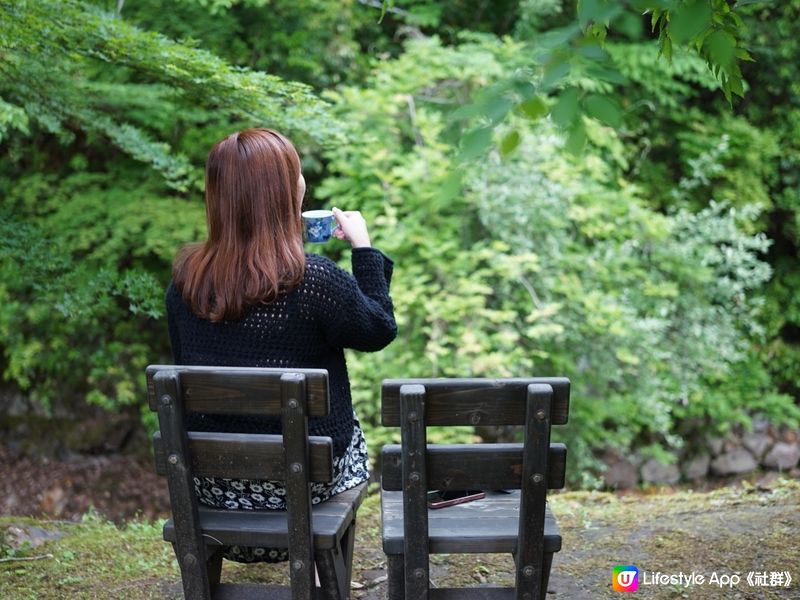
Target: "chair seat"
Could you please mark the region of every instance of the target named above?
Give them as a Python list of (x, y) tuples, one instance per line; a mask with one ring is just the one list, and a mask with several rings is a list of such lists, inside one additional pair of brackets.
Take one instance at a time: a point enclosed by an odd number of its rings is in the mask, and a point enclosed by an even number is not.
[[(199, 510), (200, 523), (206, 543), (210, 545), (230, 545), (281, 548), (288, 547), (288, 527), (286, 511), (255, 511), (225, 510), (206, 508), (201, 506)], [(313, 534), (315, 550), (327, 550), (335, 547), (351, 522), (367, 491), (367, 482), (336, 495), (327, 501), (313, 506), (312, 511)], [(173, 521), (169, 520), (164, 524), (163, 535), (165, 540), (174, 543), (176, 539)]]
[[(520, 491), (510, 493), (487, 492), (484, 499), (438, 509), (428, 509), (429, 551), (434, 554), (465, 553), (512, 553), (516, 551), (519, 523)], [(404, 550), (404, 525), (402, 491), (381, 491), (381, 498), (384, 552), (388, 554), (402, 554)], [(561, 548), (561, 538), (555, 518), (548, 505), (545, 516), (544, 552), (558, 552)]]

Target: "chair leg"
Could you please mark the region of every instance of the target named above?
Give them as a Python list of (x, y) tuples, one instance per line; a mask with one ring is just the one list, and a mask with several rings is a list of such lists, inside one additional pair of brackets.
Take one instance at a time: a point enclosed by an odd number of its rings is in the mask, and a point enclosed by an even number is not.
[[(542, 566), (541, 581), (540, 596), (541, 600), (544, 600), (546, 597), (550, 574), (554, 553), (550, 552), (543, 553)], [(517, 565), (517, 553), (513, 552), (512, 555), (515, 565)]]
[(210, 587), (212, 591), (212, 594), (216, 586), (220, 584), (223, 555), (223, 547), (219, 546), (206, 546), (207, 558), (206, 566)]
[(341, 558), (341, 553), (335, 548), (333, 549), (315, 551), (315, 561), (319, 578), (320, 586), (320, 596), (325, 600), (346, 600), (341, 595), (341, 587), (338, 581), (336, 564), (337, 560)]
[(405, 594), (404, 554), (389, 554), (387, 558), (388, 594), (388, 600), (404, 600)]
[(319, 551), (314, 554), (320, 579), (320, 585), (323, 597), (330, 600), (347, 600), (350, 595), (350, 586), (352, 574), (352, 567), (355, 530), (355, 521), (353, 521), (345, 531), (338, 545), (330, 550)]
[(180, 569), (185, 600), (212, 600), (211, 588), (208, 585), (208, 572), (205, 565), (194, 556), (194, 561), (182, 556), (177, 544), (173, 545)]
[(546, 596), (548, 589), (549, 578), (551, 570), (554, 553), (550, 552), (546, 552), (543, 556), (542, 573), (541, 596), (543, 600)]
[(352, 574), (354, 547), (354, 543), (356, 527), (356, 521), (355, 518), (345, 533), (341, 542), (341, 547), (345, 565), (343, 598), (349, 598), (352, 578)]

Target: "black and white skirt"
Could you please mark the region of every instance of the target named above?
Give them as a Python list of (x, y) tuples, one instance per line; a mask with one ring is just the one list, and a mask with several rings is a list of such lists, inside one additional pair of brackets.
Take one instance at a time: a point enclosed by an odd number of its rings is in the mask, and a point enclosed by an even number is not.
[[(196, 494), (200, 504), (219, 509), (264, 511), (265, 510), (286, 510), (286, 490), (283, 482), (279, 481), (221, 478), (195, 477), (194, 481)], [(311, 483), (311, 504), (323, 502), (336, 495), (369, 480), (369, 468), (366, 442), (358, 420), (355, 418), (353, 435), (345, 454), (334, 459), (334, 479), (328, 483)], [(288, 549), (230, 546), (225, 549), (223, 556), (227, 559), (239, 562), (279, 562), (288, 560)]]

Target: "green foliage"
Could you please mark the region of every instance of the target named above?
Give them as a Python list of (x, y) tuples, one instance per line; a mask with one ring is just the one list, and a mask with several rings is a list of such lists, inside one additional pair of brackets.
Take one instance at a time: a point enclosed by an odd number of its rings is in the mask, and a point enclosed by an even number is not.
[(348, 358), (357, 409), (368, 428), (371, 443), (385, 439), (386, 432), (376, 428), (378, 406), (375, 395), (381, 377), (488, 374), (502, 368), (518, 337), (507, 306), (496, 304), (496, 290), (511, 273), (530, 273), (536, 266), (516, 257), (504, 256), (506, 245), (483, 239), (472, 205), (459, 190), (459, 181), (454, 178), (455, 158), (452, 148), (442, 138), (447, 124), (440, 109), (466, 95), (476, 85), (488, 81), (487, 75), (502, 72), (494, 53), (508, 49), (475, 43), (458, 52), (443, 47), (433, 40), (413, 42), (396, 62), (384, 63), (366, 88), (347, 87), (334, 96), (340, 118), (349, 122), (354, 143), (333, 148), (325, 154), (330, 175), (315, 192), (341, 207), (358, 207), (374, 225), (373, 242), (398, 262), (392, 287), (401, 338), (375, 357), (354, 354)]
[[(350, 356), (354, 395), (371, 439), (386, 439), (379, 428), (374, 393), (382, 377), (447, 376), (506, 376), (523, 373), (564, 374), (574, 381), (573, 419), (567, 432), (579, 466), (592, 466), (592, 447), (678, 447), (699, 431), (745, 421), (755, 411), (780, 419), (800, 417), (790, 398), (771, 392), (767, 372), (752, 359), (750, 340), (760, 335), (758, 289), (770, 278), (770, 269), (760, 258), (770, 245), (763, 235), (752, 235), (759, 212), (746, 202), (740, 210), (716, 202), (694, 214), (684, 207), (671, 216), (655, 212), (618, 170), (626, 162), (612, 131), (591, 121), (584, 122), (591, 147), (578, 163), (563, 154), (564, 142), (549, 123), (534, 126), (523, 120), (512, 124), (517, 151), (503, 159), (492, 157), (454, 179), (460, 157), (472, 150), (466, 139), (460, 156), (446, 142), (446, 115), (440, 109), (485, 81), (487, 72), (503, 78), (501, 61), (508, 46), (487, 41), (448, 48), (426, 41), (409, 43), (399, 60), (384, 64), (365, 88), (344, 88), (336, 98), (341, 116), (351, 124), (350, 136), (356, 143), (327, 152), (330, 174), (316, 194), (341, 206), (359, 206), (376, 225), (374, 243), (398, 260), (393, 287), (401, 339), (377, 357)], [(675, 187), (681, 194), (700, 190), (688, 183)], [(691, 176), (706, 177), (698, 163)], [(619, 163), (604, 158), (604, 153), (616, 153)], [(477, 129), (473, 138), (489, 134)], [(451, 85), (457, 72), (460, 86)]]
[(749, 229), (766, 232), (774, 242), (767, 256), (775, 272), (765, 294), (767, 300), (763, 318), (770, 341), (761, 346), (761, 360), (783, 391), (797, 396), (796, 382), (800, 373), (796, 314), (789, 307), (793, 306), (797, 280), (798, 236), (798, 166), (800, 162), (800, 114), (795, 106), (783, 101), (797, 92), (800, 46), (789, 30), (800, 15), (800, 2), (783, 3), (754, 3), (740, 8), (747, 25), (742, 30), (745, 45), (752, 48), (757, 62), (744, 62), (744, 74), (749, 83), (746, 100), (735, 114), (714, 102), (705, 91), (714, 85), (694, 56), (675, 54), (668, 69), (652, 55), (652, 48), (640, 46), (628, 52), (626, 44), (607, 45), (614, 62), (635, 85), (627, 87), (623, 101), (640, 118), (626, 120), (634, 135), (629, 156), (636, 182), (648, 189), (650, 201), (666, 210), (677, 202), (694, 210), (702, 209), (711, 197), (739, 206), (752, 203), (762, 207), (762, 216)]
[[(520, 350), (541, 357), (530, 366), (520, 363), (519, 371), (569, 373), (575, 383), (573, 420), (568, 432), (578, 447), (612, 445), (624, 448), (651, 444), (681, 447), (684, 442), (678, 433), (690, 415), (701, 428), (723, 426), (748, 418), (748, 411), (764, 412), (775, 418), (800, 417), (790, 398), (769, 393), (769, 379), (764, 368), (749, 362), (749, 340), (760, 333), (759, 302), (751, 296), (770, 276), (770, 268), (759, 259), (769, 244), (763, 235), (750, 236), (741, 232), (757, 218), (752, 208), (742, 213), (715, 204), (696, 214), (683, 210), (670, 217), (651, 211), (630, 185), (618, 186), (608, 170), (588, 152), (579, 167), (564, 160), (552, 135), (544, 131), (523, 142), (511, 162), (486, 164), (473, 187), (482, 200), (479, 213), (487, 228), (514, 249), (536, 253), (540, 267), (537, 277), (528, 283), (534, 330), (553, 332), (550, 336), (519, 339)], [(756, 384), (744, 364), (760, 373), (760, 382)], [(724, 402), (709, 390), (723, 388)]]
[[(390, 435), (379, 426), (378, 384), (384, 377), (567, 375), (573, 380), (572, 420), (564, 434), (571, 447), (571, 476), (586, 486), (597, 482), (595, 456), (609, 446), (661, 458), (709, 431), (747, 423), (755, 413), (796, 424), (800, 374), (800, 262), (800, 111), (786, 99), (798, 96), (800, 44), (794, 35), (800, 1), (766, 5), (686, 0), (556, 2), (551, 0), (488, 2), (395, 0), (378, 25), (382, 2), (319, 0), (182, 0), (165, 13), (154, 0), (124, 3), (120, 16), (104, 12), (115, 2), (0, 1), (0, 143), (6, 158), (0, 165), (0, 366), (4, 377), (46, 407), (89, 402), (109, 408), (144, 404), (143, 366), (170, 358), (162, 305), (171, 259), (182, 244), (205, 237), (201, 169), (210, 145), (237, 128), (263, 124), (284, 130), (298, 143), (309, 185), (309, 203), (363, 210), (375, 244), (396, 260), (393, 293), (401, 337), (381, 354), (347, 356), (354, 399), (374, 452)], [(729, 108), (741, 74), (748, 79), (744, 102)], [(348, 255), (333, 243), (323, 249), (346, 265)], [(642, 28), (644, 8), (655, 31)], [(750, 48), (759, 63), (752, 64), (741, 48)], [(431, 440), (454, 439), (434, 430)]]
[[(747, 105), (742, 115), (759, 131), (772, 135), (777, 149), (770, 162), (766, 163), (768, 190), (773, 207), (764, 228), (775, 241), (770, 259), (776, 272), (766, 292), (767, 304), (766, 326), (773, 337), (762, 349), (761, 359), (783, 390), (800, 398), (800, 313), (797, 302), (800, 275), (800, 105), (785, 99), (796, 98), (800, 90), (800, 41), (793, 32), (800, 14), (800, 1), (791, 0), (779, 3), (756, 3), (748, 6), (748, 43), (753, 47), (757, 62), (747, 64), (745, 74), (750, 84)], [(781, 39), (780, 43), (770, 43), (775, 38)]]
[(28, 119), (27, 115), (23, 109), (7, 102), (0, 98), (0, 141), (1, 143), (9, 131), (14, 129), (23, 133), (28, 133)]
[(202, 205), (157, 196), (150, 189), (133, 185), (110, 187), (106, 175), (79, 173), (63, 178), (29, 174), (10, 186), (5, 196), (0, 221), (0, 299), (0, 330), (3, 334), (5, 362), (4, 378), (14, 381), (47, 408), (57, 399), (73, 404), (83, 399), (110, 409), (120, 405), (141, 403), (143, 395), (142, 369), (158, 354), (166, 355), (165, 330), (152, 324), (163, 316), (163, 288), (170, 259), (182, 241), (200, 237), (204, 224)]
[(0, 330), (4, 331), (3, 375), (48, 408), (57, 399), (71, 405), (86, 400), (109, 408), (142, 402), (141, 369), (155, 357), (169, 355), (163, 327), (154, 320), (163, 318), (163, 291), (172, 257), (181, 244), (204, 236), (203, 206), (173, 197), (164, 186), (186, 195), (202, 190), (202, 162), (212, 143), (238, 125), (270, 125), (288, 131), (301, 144), (325, 142), (338, 136), (340, 129), (308, 86), (230, 65), (209, 52), (143, 30), (88, 4), (70, 0), (65, 2), (1, 2), (0, 50), (4, 59), (0, 65), (0, 139), (7, 144), (10, 159), (0, 171), (3, 222)]
[(5, 54), (0, 73), (0, 85), (7, 97), (24, 106), (28, 116), (36, 120), (47, 130), (70, 139), (73, 132), (64, 124), (75, 125), (89, 135), (100, 134), (135, 159), (149, 164), (163, 174), (170, 185), (181, 192), (199, 186), (199, 176), (181, 155), (174, 155), (168, 143), (155, 140), (141, 128), (118, 119), (106, 111), (93, 79), (98, 62), (135, 69), (138, 76), (169, 86), (176, 102), (213, 108), (235, 118), (286, 130), (299, 137), (321, 142), (337, 136), (338, 128), (321, 103), (304, 84), (284, 81), (275, 76), (233, 67), (209, 52), (177, 43), (155, 33), (142, 31), (115, 17), (76, 0), (57, 1), (11, 2), (0, 2), (3, 26), (0, 30), (0, 50)]
[(178, 0), (177, 4), (197, 5), (208, 9), (211, 14), (217, 17), (223, 14), (226, 10), (239, 5), (262, 8), (270, 3), (270, 0)]
[(665, 62), (659, 55), (658, 49), (651, 44), (638, 42), (634, 43), (607, 43), (606, 48), (615, 66), (629, 83), (625, 95), (629, 96), (640, 86), (642, 91), (637, 94), (640, 102), (659, 106), (666, 110), (674, 111), (687, 99), (694, 97), (706, 90), (715, 90), (719, 86), (700, 57), (683, 50), (678, 50), (673, 53), (671, 61)]
[[(497, 103), (504, 100), (525, 114), (529, 113), (522, 106), (539, 96), (552, 96), (551, 116), (567, 136), (566, 148), (574, 154), (582, 152), (586, 139), (583, 117), (589, 116), (618, 129), (625, 123), (623, 112), (611, 93), (628, 82), (607, 51), (609, 35), (618, 33), (636, 43), (643, 37), (639, 15), (650, 14), (652, 28), (659, 36), (659, 53), (668, 63), (684, 48), (701, 58), (730, 105), (733, 95), (744, 96), (744, 84), (740, 62), (753, 60), (744, 45), (744, 25), (738, 5), (731, 7), (726, 0), (629, 0), (625, 2), (606, 0), (578, 0), (575, 20), (562, 21), (559, 27), (542, 33), (541, 29), (550, 17), (561, 14), (561, 6), (550, 2), (522, 3), (522, 17), (517, 32), (527, 42), (524, 52), (528, 59), (524, 69), (509, 73), (505, 82), (488, 91), (481, 91), (475, 106)], [(499, 119), (484, 111), (463, 111), (465, 144), (471, 143), (476, 132), (482, 128), (494, 129), (510, 111), (506, 110)], [(463, 158), (470, 161), (488, 150), (489, 144), (482, 143)], [(476, 123), (471, 117), (476, 117), (489, 123)], [(540, 118), (537, 110), (531, 116), (534, 120)]]
[(519, 0), (451, 0), (443, 2), (438, 0), (358, 0), (359, 4), (381, 9), (373, 16), (383, 24), (391, 26), (396, 22), (399, 26), (393, 33), (398, 37), (404, 30), (413, 32), (438, 33), (447, 44), (453, 41), (465, 30), (482, 32), (502, 36), (512, 32), (519, 13)]
[(122, 17), (145, 29), (157, 31), (173, 39), (193, 40), (207, 50), (235, 65), (274, 74), (286, 79), (303, 82), (321, 88), (356, 79), (360, 76), (369, 60), (369, 54), (360, 52), (360, 41), (366, 39), (376, 44), (376, 14), (354, 0), (334, 2), (327, 0), (184, 0), (172, 4), (169, 11), (161, 10), (162, 3), (157, 0), (139, 0), (125, 4)]
[(745, 25), (737, 10), (737, 5), (732, 6), (725, 0), (680, 0), (682, 1), (664, 3), (666, 8), (653, 8), (652, 13), (652, 28), (658, 30), (661, 51), (669, 60), (674, 47), (687, 44), (693, 47), (705, 60), (715, 77), (719, 80), (721, 88), (728, 102), (732, 102), (732, 95), (744, 97), (744, 85), (739, 62), (753, 59), (742, 43), (742, 31)]

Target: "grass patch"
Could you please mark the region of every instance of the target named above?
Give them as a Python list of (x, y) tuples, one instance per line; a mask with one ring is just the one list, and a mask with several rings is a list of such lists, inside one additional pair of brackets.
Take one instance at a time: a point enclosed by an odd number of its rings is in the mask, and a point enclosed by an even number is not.
[[(664, 490), (660, 493), (622, 496), (597, 492), (570, 492), (553, 495), (549, 501), (562, 529), (563, 549), (555, 558), (551, 584), (558, 598), (616, 598), (609, 576), (615, 564), (636, 564), (641, 571), (719, 573), (790, 570), (795, 581), (800, 580), (800, 546), (796, 541), (800, 535), (800, 482), (781, 478), (766, 490), (746, 484), (705, 493)], [(0, 585), (4, 600), (49, 600), (103, 598), (147, 599), (181, 598), (180, 575), (171, 546), (160, 538), (163, 522), (135, 521), (119, 527), (92, 512), (76, 523), (13, 517), (0, 517)], [(353, 597), (368, 600), (386, 597), (385, 560), (381, 545), (379, 496), (372, 492), (359, 511), (353, 574)], [(513, 585), (513, 560), (505, 555), (432, 556), (432, 576), (437, 586)], [(791, 589), (763, 588), (755, 593), (744, 584), (730, 591), (706, 585), (684, 590), (676, 586), (640, 588), (642, 598), (713, 598), (732, 597), (787, 598), (800, 597), (800, 584), (794, 583)], [(284, 565), (242, 565), (225, 562), (222, 581), (287, 582), (288, 572)], [(39, 531), (38, 541), (20, 544), (13, 539), (13, 529)]]
[(37, 560), (10, 560), (0, 564), (0, 589), (11, 591), (8, 598), (50, 600), (74, 598), (123, 597), (132, 599), (163, 598), (162, 587), (165, 582), (179, 577), (171, 546), (160, 542), (162, 522), (132, 522), (120, 528), (90, 512), (78, 523), (52, 522), (7, 517), (0, 519), (0, 531), (7, 531), (10, 526), (19, 527), (32, 526), (61, 533), (61, 538), (35, 547), (25, 543), (19, 550), (12, 550), (6, 538), (1, 542), (4, 558), (18, 559), (44, 557)]

